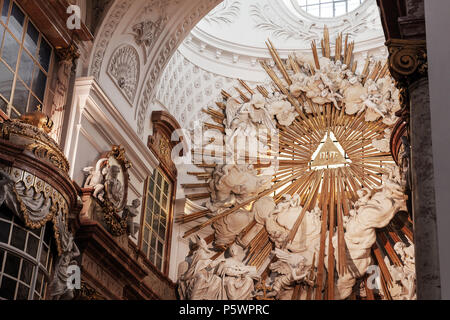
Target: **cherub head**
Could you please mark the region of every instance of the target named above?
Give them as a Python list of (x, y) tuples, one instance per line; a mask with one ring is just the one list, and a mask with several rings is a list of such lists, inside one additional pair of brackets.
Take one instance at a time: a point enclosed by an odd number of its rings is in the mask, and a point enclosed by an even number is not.
[(136, 199), (132, 201), (132, 207), (136, 209), (141, 205), (141, 201), (138, 199)]

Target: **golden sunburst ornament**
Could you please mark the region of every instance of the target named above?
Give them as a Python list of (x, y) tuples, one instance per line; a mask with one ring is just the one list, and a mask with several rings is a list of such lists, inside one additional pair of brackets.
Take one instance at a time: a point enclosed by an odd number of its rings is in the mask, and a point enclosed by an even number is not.
[[(357, 66), (353, 54), (354, 44), (338, 34), (335, 46), (335, 56), (331, 55), (330, 37), (325, 26), (321, 58), (314, 41), (312, 45), (312, 57), (304, 55), (293, 55), (283, 61), (270, 41), (267, 44), (276, 68), (272, 68), (265, 62), (260, 63), (274, 82), (273, 92), (260, 86), (252, 90), (245, 82), (239, 81), (244, 89), (236, 88), (242, 102), (223, 91), (224, 102), (217, 103), (218, 109), (203, 110), (215, 123), (204, 123), (204, 128), (216, 130), (221, 134), (234, 140), (237, 136), (251, 134), (242, 124), (250, 123), (257, 128), (273, 126), (277, 133), (276, 140), (271, 138), (266, 139), (267, 150), (262, 153), (268, 156), (251, 161), (252, 167), (260, 177), (264, 176), (264, 170), (271, 166), (274, 172), (269, 182), (255, 194), (243, 196), (230, 202), (220, 202), (221, 207), (209, 208), (181, 217), (177, 222), (188, 223), (199, 221), (197, 225), (186, 232), (184, 238), (244, 210), (250, 210), (255, 203), (268, 196), (278, 205), (287, 199), (297, 199), (299, 209), (288, 229), (288, 233), (282, 245), (274, 244), (273, 238), (265, 228), (257, 229), (258, 221), (249, 219), (237, 237), (247, 251), (246, 264), (257, 267), (266, 278), (271, 269), (267, 262), (275, 246), (286, 251), (297, 235), (306, 215), (312, 212), (320, 212), (320, 246), (313, 256), (308, 281), (314, 281), (315, 286), (305, 286), (307, 299), (334, 299), (335, 278), (351, 273), (345, 236), (345, 221), (355, 215), (362, 190), (368, 194), (375, 194), (383, 185), (383, 175), (389, 174), (388, 168), (395, 165), (389, 151), (389, 141), (390, 129), (396, 121), (395, 112), (399, 110), (398, 95), (388, 71), (388, 65), (379, 62), (373, 63), (368, 59), (361, 73), (357, 73)], [(392, 298), (388, 289), (393, 287), (395, 283), (383, 258), (387, 257), (396, 266), (402, 265), (392, 244), (401, 242), (412, 243), (412, 235), (409, 222), (404, 222), (396, 229), (390, 225), (379, 232), (372, 254), (381, 271), (383, 297)], [(219, 166), (209, 161), (196, 165), (204, 171), (190, 173), (206, 183), (183, 185), (187, 189), (207, 187), (213, 192), (215, 180), (214, 172)], [(210, 193), (186, 195), (187, 199), (198, 200), (209, 198)], [(227, 156), (223, 153), (213, 153), (212, 157), (222, 160)], [(298, 298), (302, 297), (297, 284), (292, 297)], [(364, 281), (367, 297), (375, 297)], [(239, 118), (238, 124), (232, 122), (235, 114), (246, 115)], [(208, 243), (214, 242), (216, 235), (212, 234), (206, 239)], [(237, 155), (246, 160), (252, 160), (247, 153)], [(194, 154), (204, 153), (202, 148), (193, 150)], [(337, 240), (336, 253), (333, 244), (333, 238)], [(268, 124), (266, 113), (274, 124)], [(212, 259), (222, 255), (220, 250)], [(225, 250), (228, 245), (221, 245), (220, 249)]]

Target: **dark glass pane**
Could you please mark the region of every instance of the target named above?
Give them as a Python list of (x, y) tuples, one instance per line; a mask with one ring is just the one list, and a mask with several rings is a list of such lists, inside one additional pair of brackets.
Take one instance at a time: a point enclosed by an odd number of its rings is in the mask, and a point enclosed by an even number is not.
[(11, 98), (11, 93), (14, 76), (12, 72), (3, 64), (5, 63), (0, 62), (0, 94), (5, 98), (8, 100)]
[(31, 83), (33, 74), (34, 63), (30, 55), (24, 50), (22, 52), (19, 68), (19, 75), (20, 77), (25, 83), (28, 87), (31, 87)]
[(53, 229), (50, 224), (45, 227), (44, 239), (44, 243), (48, 245), (49, 245), (53, 235)]
[(158, 219), (155, 217), (153, 219), (153, 223), (152, 227), (155, 232), (157, 232), (159, 223)]
[(0, 297), (1, 297), (8, 300), (14, 300), (14, 298), (17, 282), (7, 277), (3, 277), (2, 282), (0, 289)]
[(36, 111), (38, 106), (42, 106), (42, 102), (40, 102), (32, 93), (30, 96), (30, 99), (28, 107), (28, 111)]
[(5, 253), (4, 251), (0, 249), (0, 272), (1, 272), (3, 265), (4, 257)]
[(158, 254), (162, 256), (163, 252), (163, 242), (162, 244), (159, 240), (158, 242), (158, 246), (157, 250)]
[(41, 292), (41, 296), (45, 296), (46, 294), (47, 287), (48, 285), (47, 281), (44, 281), (44, 282)]
[(161, 225), (160, 224), (159, 235), (162, 240), (165, 240), (165, 235), (166, 231), (165, 226)]
[(51, 55), (52, 50), (50, 46), (46, 41), (45, 39), (41, 38), (41, 41), (39, 53), (39, 62), (44, 69), (47, 73), (50, 65), (50, 61)]
[(45, 245), (43, 246), (42, 247), (41, 255), (40, 259), (40, 263), (45, 267), (47, 267), (47, 259), (48, 253), (48, 249)]
[(144, 242), (143, 245), (142, 251), (147, 255), (148, 251), (148, 244)]
[(5, 36), (4, 43), (2, 51), (2, 57), (7, 64), (14, 70), (16, 69), (16, 65), (18, 57), (18, 55), (20, 47), (19, 43), (14, 39), (13, 38), (9, 32), (5, 32)]
[(4, 26), (0, 23), (0, 47), (1, 49), (1, 44), (3, 40), (4, 33), (5, 31), (3, 30), (5, 30)]
[(160, 201), (161, 193), (161, 191), (159, 187), (157, 187), (156, 190), (155, 195), (155, 199), (158, 201)]
[(151, 225), (152, 219), (152, 213), (149, 211), (147, 211), (146, 216), (146, 223), (150, 225)]
[(154, 201), (153, 198), (150, 198), (148, 199), (149, 203), (148, 207), (151, 212), (153, 212), (154, 205)]
[(165, 181), (164, 184), (164, 194), (168, 195), (169, 187), (169, 185), (167, 181)]
[(155, 262), (155, 252), (152, 247), (150, 250), (149, 260), (153, 263)]
[(150, 232), (148, 228), (145, 228), (144, 233), (144, 240), (147, 241), (149, 240), (149, 234)]
[(157, 218), (155, 219), (159, 219), (161, 209), (159, 205), (156, 202), (155, 205), (154, 216)]
[(156, 266), (160, 271), (162, 268), (162, 258), (159, 256), (157, 256), (156, 265)]
[(7, 255), (4, 272), (12, 277), (17, 278), (18, 276), (20, 264), (21, 259), (16, 256), (15, 256), (10, 253), (7, 254)]
[(2, 19), (6, 24), (7, 20), (8, 12), (9, 8), (10, 0), (4, 0), (3, 2), (2, 15), (1, 13), (2, 17)]
[(22, 114), (26, 113), (28, 102), (29, 94), (30, 92), (20, 80), (17, 80), (15, 89), (14, 94), (13, 106), (17, 109), (18, 112)]
[(152, 234), (151, 246), (152, 248), (156, 248), (156, 240), (157, 242), (155, 234)]
[(1, 97), (0, 98), (0, 110), (2, 110), (6, 115), (7, 113), (8, 103)]
[(39, 69), (40, 70), (35, 70), (34, 78), (33, 83), (33, 91), (36, 95), (39, 100), (43, 102), (44, 97), (47, 80), (47, 78), (45, 74)]
[(39, 34), (38, 30), (34, 27), (34, 25), (29, 22), (28, 25), (27, 32), (25, 35), (24, 45), (26, 49), (28, 49), (30, 53), (34, 56), (36, 56), (38, 43), (39, 38)]
[(29, 287), (22, 284), (19, 284), (16, 300), (28, 300), (29, 288)]
[(30, 231), (38, 237), (42, 236), (41, 235), (41, 230), (43, 229), (35, 229)]
[(0, 221), (0, 243), (8, 243), (9, 236), (11, 227), (11, 224), (3, 221)]
[(33, 272), (34, 268), (33, 264), (25, 260), (23, 260), (22, 264), (22, 268), (20, 278), (20, 280), (29, 285), (31, 283), (32, 277)]
[(9, 28), (18, 39), (20, 40), (22, 39), (23, 27), (25, 19), (25, 15), (15, 3), (13, 3), (11, 14), (9, 21)]
[(44, 275), (41, 270), (40, 272), (39, 270), (39, 273), (37, 277), (35, 290), (39, 293), (38, 294), (40, 293), (42, 285), (44, 279)]
[(39, 241), (40, 240), (35, 237), (31, 235), (31, 232), (28, 236), (27, 248), (26, 252), (33, 257), (36, 258), (38, 250)]
[(152, 195), (153, 194), (155, 183), (154, 185), (154, 181), (152, 178), (150, 181), (149, 187), (149, 191)]
[(11, 245), (23, 251), (24, 252), (27, 233), (25, 230), (16, 226), (14, 226), (13, 229), (13, 233), (11, 239)]
[(162, 206), (165, 210), (167, 207), (167, 197), (165, 196), (163, 196), (162, 201)]
[(12, 119), (16, 119), (20, 118), (21, 114), (17, 113), (14, 109), (11, 109), (11, 111), (10, 118)]
[(12, 217), (12, 213), (6, 207), (2, 206), (1, 208), (0, 206), (0, 218), (9, 221), (11, 221), (13, 216)]
[(161, 187), (162, 183), (162, 177), (160, 173), (158, 172), (157, 182), (157, 186)]

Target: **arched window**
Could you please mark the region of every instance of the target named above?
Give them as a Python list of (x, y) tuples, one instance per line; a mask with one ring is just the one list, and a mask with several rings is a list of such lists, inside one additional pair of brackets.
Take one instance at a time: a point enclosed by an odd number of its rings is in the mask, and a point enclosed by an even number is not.
[(153, 136), (149, 137), (148, 146), (156, 156), (160, 162), (159, 168), (155, 168), (152, 176), (148, 178), (145, 193), (140, 238), (140, 248), (154, 266), (164, 274), (168, 274), (173, 218), (173, 208), (175, 199), (177, 180), (177, 170), (171, 158), (172, 149), (177, 143), (171, 141), (172, 133), (181, 128), (176, 120), (169, 113), (159, 111), (152, 114), (153, 132)]
[(360, 6), (365, 0), (295, 0), (300, 8), (310, 14), (318, 17), (325, 18), (329, 18), (341, 16), (346, 14), (354, 10)]

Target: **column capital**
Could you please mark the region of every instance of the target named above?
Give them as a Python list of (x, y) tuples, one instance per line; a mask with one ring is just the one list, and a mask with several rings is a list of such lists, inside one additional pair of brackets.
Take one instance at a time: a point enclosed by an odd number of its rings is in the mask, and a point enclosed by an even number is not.
[(389, 52), (389, 66), (391, 74), (400, 85), (401, 87), (406, 86), (424, 77), (428, 77), (428, 65), (426, 41), (422, 40), (391, 39), (386, 42)]
[(419, 80), (428, 77), (428, 65), (426, 40), (389, 39), (386, 43), (389, 51), (389, 67), (392, 77), (396, 80), (398, 88), (400, 92), (400, 102), (402, 109), (397, 114), (401, 119), (401, 121), (409, 122), (409, 107), (410, 97), (409, 95), (410, 85)]

